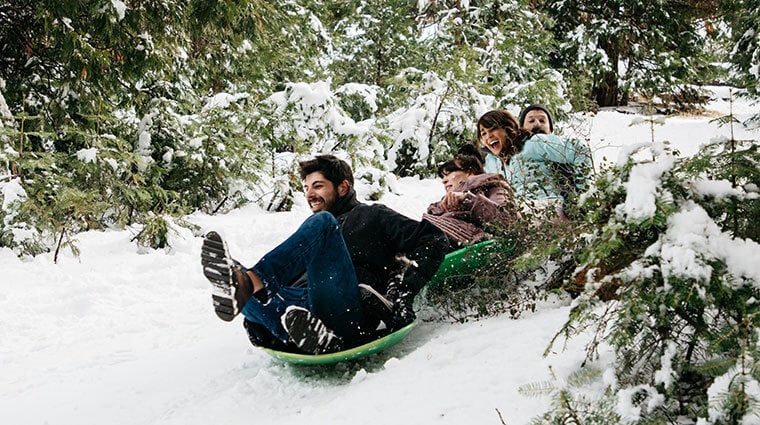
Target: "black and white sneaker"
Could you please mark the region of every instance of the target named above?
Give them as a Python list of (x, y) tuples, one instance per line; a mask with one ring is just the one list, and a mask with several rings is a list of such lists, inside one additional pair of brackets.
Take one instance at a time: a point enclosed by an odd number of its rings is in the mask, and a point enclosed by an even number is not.
[(281, 321), (283, 326), (288, 333), (290, 340), (304, 352), (312, 354), (323, 354), (342, 350), (342, 340), (319, 319), (308, 310), (302, 307), (293, 305), (288, 307), (285, 312), (281, 317)]
[(361, 298), (361, 304), (366, 316), (383, 322), (386, 328), (390, 326), (393, 313), (393, 303), (382, 295), (369, 285), (362, 283), (358, 284)]
[(219, 318), (226, 321), (232, 321), (239, 313), (242, 307), (252, 295), (253, 285), (246, 273), (242, 271), (239, 263), (231, 258), (226, 245), (218, 233), (213, 231), (205, 235), (201, 252), (201, 262), (204, 274), (212, 285), (212, 298), (215, 311)]

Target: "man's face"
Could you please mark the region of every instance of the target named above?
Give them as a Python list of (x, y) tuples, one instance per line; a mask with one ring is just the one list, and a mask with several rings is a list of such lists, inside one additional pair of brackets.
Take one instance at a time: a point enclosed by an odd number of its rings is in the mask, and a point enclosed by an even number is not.
[(313, 213), (324, 211), (330, 211), (339, 198), (339, 189), (320, 172), (314, 172), (307, 175), (304, 181), (304, 187), (306, 199)]
[(533, 109), (528, 112), (525, 116), (524, 123), (524, 127), (529, 130), (534, 134), (540, 133), (547, 134), (551, 134), (551, 131), (549, 123), (549, 119), (547, 115), (543, 110)]

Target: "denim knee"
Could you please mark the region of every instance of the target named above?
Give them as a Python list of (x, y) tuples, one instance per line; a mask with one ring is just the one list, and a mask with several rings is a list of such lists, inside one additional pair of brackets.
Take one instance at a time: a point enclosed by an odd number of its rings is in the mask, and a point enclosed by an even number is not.
[(333, 226), (337, 226), (338, 222), (336, 218), (330, 213), (326, 211), (321, 211), (314, 214), (306, 220), (313, 221), (315, 224), (328, 227)]

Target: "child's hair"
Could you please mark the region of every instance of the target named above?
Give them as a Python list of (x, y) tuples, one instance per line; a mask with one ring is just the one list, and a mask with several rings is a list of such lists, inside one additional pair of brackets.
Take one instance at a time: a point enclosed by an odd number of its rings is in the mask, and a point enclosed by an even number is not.
[(489, 130), (494, 129), (504, 129), (507, 136), (507, 145), (502, 151), (502, 155), (513, 155), (519, 152), (522, 148), (524, 142), (531, 134), (528, 130), (521, 128), (517, 120), (512, 114), (505, 110), (501, 109), (497, 110), (492, 110), (482, 115), (478, 121), (476, 131), (476, 140), (474, 144), (476, 147), (480, 147), (480, 131), (481, 127)]
[(437, 173), (440, 179), (441, 178), (454, 171), (463, 171), (471, 173), (475, 175), (484, 173), (482, 159), (474, 146), (468, 144), (461, 146), (454, 158), (441, 164), (438, 168)]
[(321, 172), (325, 178), (335, 185), (336, 188), (339, 185), (346, 179), (352, 187), (354, 184), (354, 179), (351, 167), (344, 161), (330, 154), (316, 156), (314, 159), (303, 161), (299, 163), (300, 171), (300, 176), (303, 181), (308, 175), (315, 172)]
[(482, 153), (473, 145), (468, 143), (464, 143), (466, 144), (461, 145), (457, 151), (457, 155), (469, 155), (478, 158), (482, 163), (483, 161)]

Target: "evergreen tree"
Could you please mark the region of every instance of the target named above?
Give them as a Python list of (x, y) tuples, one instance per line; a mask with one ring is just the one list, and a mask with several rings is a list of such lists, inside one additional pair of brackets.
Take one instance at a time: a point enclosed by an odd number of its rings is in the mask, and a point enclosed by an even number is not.
[[(64, 235), (117, 222), (131, 222), (136, 211), (145, 211), (146, 204), (164, 211), (171, 203), (160, 188), (153, 185), (151, 179), (157, 175), (146, 170), (145, 153), (140, 151), (138, 142), (130, 144), (129, 139), (135, 137), (133, 112), (151, 98), (171, 90), (171, 69), (174, 39), (170, 29), (181, 24), (181, 17), (171, 5), (164, 2), (143, 2), (139, 11), (129, 12), (122, 2), (29, 2), (21, 1), (0, 12), (4, 24), (2, 78), (7, 81), (4, 94), (16, 122), (5, 127), (7, 151), (13, 152), (8, 162), (10, 177), (19, 181), (27, 196), (14, 217), (18, 226), (33, 225), (42, 237), (49, 231), (61, 242)], [(11, 246), (28, 246), (28, 242), (4, 239)], [(47, 245), (40, 241), (35, 246)]]
[[(258, 141), (260, 146), (271, 153), (267, 168), (270, 182), (257, 190), (269, 191), (269, 195), (262, 194), (258, 197), (266, 198), (265, 207), (292, 204), (291, 177), (298, 174), (297, 163), (302, 157), (328, 152), (333, 152), (345, 157), (352, 166), (359, 180), (370, 185), (377, 196), (384, 192), (387, 185), (387, 171), (383, 171), (382, 161), (384, 150), (382, 131), (374, 127), (375, 118), (364, 118), (362, 123), (356, 122), (352, 116), (373, 114), (378, 105), (366, 99), (376, 98), (375, 87), (358, 84), (350, 84), (333, 89), (326, 80), (313, 83), (290, 83), (281, 91), (274, 93), (257, 106), (255, 126), (263, 130)], [(376, 169), (375, 173), (363, 174), (364, 169)]]
[(625, 104), (631, 95), (642, 94), (649, 98), (668, 94), (683, 95), (688, 85), (697, 81), (697, 70), (704, 65), (701, 48), (704, 44), (703, 37), (696, 29), (697, 19), (712, 12), (709, 2), (656, 1), (644, 2), (633, 0), (600, 1), (590, 0), (581, 2), (560, 1), (537, 2), (537, 8), (545, 10), (553, 22), (551, 28), (559, 44), (553, 63), (554, 68), (563, 70), (568, 81), (580, 78), (587, 84), (586, 91), (599, 107)]
[(478, 112), (493, 105), (493, 97), (480, 95), (472, 85), (461, 81), (453, 72), (440, 76), (434, 72), (423, 72), (413, 68), (397, 76), (393, 89), (404, 93), (404, 98), (399, 99), (400, 106), (379, 119), (379, 125), (384, 128), (392, 142), (387, 151), (387, 166), (402, 176), (419, 175), (423, 176), (432, 174), (440, 163), (451, 158), (461, 144), (469, 143), (473, 138), (475, 124), (472, 117), (477, 116)]
[[(758, 269), (751, 262), (735, 261), (737, 253), (760, 253), (760, 240), (755, 229), (760, 212), (755, 192), (760, 179), (756, 141), (716, 140), (692, 158), (679, 159), (662, 144), (653, 144), (646, 155), (635, 156), (623, 167), (610, 170), (599, 177), (595, 189), (584, 198), (583, 206), (589, 211), (574, 243), (564, 245), (574, 247), (580, 265), (566, 283), (584, 288), (559, 336), (589, 335), (587, 362), (594, 362), (599, 345), (609, 343), (617, 354), (611, 369), (616, 379), (606, 378), (607, 394), (599, 403), (606, 410), (611, 403), (629, 408), (617, 410), (623, 421), (634, 423), (670, 423), (674, 417), (692, 421), (699, 419), (719, 424), (740, 423), (745, 418), (759, 413), (755, 389), (760, 383), (757, 360), (759, 313), (756, 300), (760, 293)], [(641, 203), (643, 187), (647, 185), (650, 202)], [(559, 418), (566, 412), (557, 409), (549, 417)], [(606, 418), (589, 423), (611, 423)], [(654, 177), (655, 184), (643, 184)]]
[(402, 69), (422, 63), (425, 59), (423, 45), (419, 43), (419, 32), (416, 25), (414, 2), (409, 0), (387, 0), (382, 2), (363, 0), (355, 0), (347, 2), (335, 2), (330, 6), (334, 16), (341, 17), (332, 30), (335, 47), (331, 68), (338, 84), (350, 82), (382, 86), (387, 84), (386, 80), (395, 75)]
[(426, 174), (434, 170), (437, 164), (446, 159), (462, 144), (471, 142), (475, 137), (475, 123), (478, 117), (488, 110), (501, 107), (511, 109), (516, 115), (523, 106), (532, 103), (547, 103), (558, 111), (569, 109), (569, 103), (559, 95), (564, 91), (564, 83), (560, 74), (547, 69), (546, 61), (548, 48), (543, 44), (551, 42), (551, 36), (541, 25), (536, 15), (527, 11), (527, 4), (519, 0), (464, 3), (454, 1), (432, 2), (420, 2), (420, 38), (418, 42), (426, 52), (424, 60), (399, 74), (387, 87), (386, 92), (393, 105), (404, 105), (388, 114), (381, 122), (387, 122), (390, 129), (398, 128), (397, 120), (403, 120), (403, 130), (390, 135), (395, 141), (389, 150), (389, 160), (396, 172), (402, 175)]
[(433, 55), (431, 60), (445, 63), (451, 59), (452, 66), (466, 66), (472, 69), (464, 78), (482, 92), (492, 94), (496, 97), (496, 107), (513, 108), (516, 114), (521, 107), (534, 103), (550, 105), (559, 112), (570, 108), (564, 97), (565, 85), (562, 75), (548, 67), (549, 55), (553, 48), (553, 35), (544, 27), (539, 14), (532, 12), (527, 0), (487, 0), (475, 2), (445, 1), (427, 2), (424, 12), (427, 31), (430, 35)]
[[(146, 1), (136, 3), (21, 1), (0, 8), (2, 63), (0, 79), (6, 81), (1, 90), (14, 120), (0, 128), (9, 182), (19, 182), (21, 194), (2, 231), (1, 244), (36, 253), (78, 231), (116, 224), (155, 223), (165, 215), (180, 215), (194, 209), (217, 210), (241, 185), (257, 181), (259, 165), (266, 157), (250, 139), (251, 107), (276, 81), (303, 77), (316, 61), (316, 53), (303, 60), (300, 54), (320, 51), (322, 43), (317, 25), (301, 27), (301, 19), (312, 15), (295, 3), (219, 1)], [(163, 235), (146, 235), (137, 241), (165, 241)], [(12, 232), (18, 227), (32, 226), (33, 232)], [(166, 225), (150, 225), (154, 231), (165, 232)], [(36, 240), (21, 240), (19, 234)]]
[[(760, 20), (760, 5), (757, 1), (742, 0), (738, 1), (723, 1), (723, 9), (730, 26), (730, 35), (732, 46), (728, 59), (731, 64), (736, 78), (735, 82), (738, 87), (746, 88), (749, 93), (756, 97), (760, 97), (760, 32), (757, 24)], [(757, 126), (760, 122), (760, 114), (756, 114), (753, 120)]]

